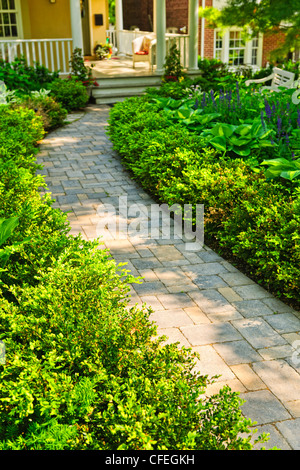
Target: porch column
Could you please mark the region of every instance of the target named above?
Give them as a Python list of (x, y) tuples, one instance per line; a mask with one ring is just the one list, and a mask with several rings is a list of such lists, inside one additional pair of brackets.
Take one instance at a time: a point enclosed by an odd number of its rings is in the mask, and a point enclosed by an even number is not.
[(82, 28), (81, 13), (80, 0), (70, 0), (71, 25), (72, 32), (73, 46), (73, 51), (75, 48), (79, 48), (83, 51), (83, 43)]
[(115, 3), (115, 7), (116, 25), (116, 30), (118, 31), (123, 30), (123, 4), (122, 0), (116, 0)]
[(123, 52), (121, 48), (122, 40), (122, 35), (121, 31), (124, 29), (123, 20), (123, 0), (116, 0), (115, 2), (115, 6), (116, 26), (116, 45), (118, 50), (118, 54), (122, 56)]
[(166, 37), (165, 39), (166, 31), (166, 0), (154, 0), (154, 10), (156, 14), (156, 19), (155, 23), (156, 29), (156, 58), (157, 66), (156, 73), (159, 74), (163, 73), (163, 66), (165, 61), (166, 51)]
[(198, 26), (199, 0), (189, 0), (189, 24), (188, 28), (189, 38), (189, 64), (188, 71), (194, 71), (198, 70)]

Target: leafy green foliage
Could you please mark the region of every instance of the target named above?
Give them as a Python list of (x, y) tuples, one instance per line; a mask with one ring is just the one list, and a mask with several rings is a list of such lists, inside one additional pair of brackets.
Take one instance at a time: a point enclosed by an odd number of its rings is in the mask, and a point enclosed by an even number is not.
[[(14, 230), (18, 224), (18, 217), (12, 217), (8, 219), (0, 218), (0, 247), (4, 244), (11, 235)], [(15, 243), (7, 247), (0, 248), (0, 273), (3, 270), (10, 256), (17, 248), (19, 244)]]
[(61, 104), (55, 101), (53, 97), (43, 95), (38, 92), (34, 93), (28, 96), (24, 96), (11, 106), (14, 108), (23, 107), (25, 108), (35, 110), (36, 115), (41, 117), (43, 122), (43, 126), (46, 131), (52, 130), (64, 124), (67, 114), (67, 110), (63, 108)]
[[(62, 213), (51, 208), (52, 202), (47, 193), (42, 199), (37, 190), (45, 185), (44, 180), (37, 172), (41, 167), (35, 161), (37, 150), (37, 141), (41, 140), (44, 134), (43, 123), (40, 117), (36, 115), (34, 111), (25, 108), (11, 109), (6, 106), (0, 106), (0, 172), (1, 176), (0, 193), (0, 218), (8, 219), (12, 217), (18, 217), (18, 225), (10, 237), (5, 248), (9, 251), (9, 247), (19, 243), (18, 249), (9, 257), (5, 272), (1, 273), (2, 286), (11, 284), (36, 283), (35, 276), (42, 266), (48, 266), (51, 261), (51, 257), (60, 252), (64, 248), (67, 241), (67, 234), (66, 216)], [(30, 241), (22, 243), (25, 239)], [(2, 288), (7, 291), (7, 286)]]
[(288, 52), (299, 49), (300, 45), (298, 32), (300, 27), (299, 4), (292, 0), (288, 0), (283, 3), (276, 0), (266, 0), (262, 1), (258, 0), (227, 0), (225, 4), (220, 10), (210, 7), (200, 9), (200, 15), (208, 19), (212, 27), (226, 28), (233, 26), (243, 28), (245, 38), (257, 35), (259, 32), (267, 34), (269, 33), (274, 34), (284, 32), (284, 37), (282, 43), (276, 49), (273, 54), (276, 57), (285, 57)]
[(84, 58), (82, 54), (82, 50), (79, 48), (75, 48), (73, 52), (70, 60), (71, 72), (69, 78), (73, 78), (77, 81), (79, 81), (86, 86), (90, 85), (93, 81), (92, 74), (92, 69), (89, 67), (85, 65), (85, 63)]
[(176, 42), (174, 42), (171, 46), (165, 59), (163, 80), (167, 81), (171, 81), (173, 80), (178, 81), (179, 79), (184, 77), (183, 66), (181, 65), (180, 58), (180, 53), (177, 47)]
[(258, 153), (261, 153), (262, 149), (269, 148), (274, 146), (268, 137), (273, 133), (272, 129), (267, 130), (260, 119), (254, 121), (250, 124), (246, 124), (246, 123), (236, 126), (224, 123), (217, 123), (212, 128), (202, 132), (202, 136), (209, 137), (209, 143), (215, 148), (224, 152), (232, 152), (236, 155), (244, 157), (248, 157), (254, 150), (258, 149)]
[(289, 160), (282, 158), (278, 158), (276, 159), (266, 160), (262, 162), (262, 166), (263, 165), (269, 166), (268, 167), (265, 173), (266, 177), (271, 179), (279, 177), (289, 180), (294, 180), (300, 178), (300, 159), (294, 160)]
[(3, 81), (9, 90), (16, 90), (17, 96), (27, 95), (32, 91), (46, 88), (51, 82), (59, 77), (58, 72), (51, 72), (44, 66), (43, 66), (36, 62), (34, 66), (28, 66), (25, 57), (17, 58), (10, 63), (0, 59), (0, 81)]
[(86, 88), (81, 81), (79, 81), (75, 78), (71, 78), (69, 79), (58, 79), (51, 83), (50, 87), (51, 95), (57, 102), (61, 104), (63, 108), (70, 112), (71, 111), (80, 109), (85, 107), (89, 99)]
[[(149, 311), (135, 308), (127, 311), (125, 297), (127, 287), (116, 274), (114, 264), (104, 250), (98, 250), (95, 243), (84, 243), (81, 250), (74, 243), (53, 264), (50, 271), (41, 275), (38, 286), (13, 289), (18, 304), (3, 302), (0, 309), (0, 337), (5, 339), (7, 355), (6, 366), (1, 368), (0, 394), (1, 400), (0, 448), (17, 450), (78, 449), (104, 450), (109, 449), (129, 450), (148, 449), (251, 449), (249, 428), (251, 422), (241, 417), (239, 396), (225, 387), (221, 393), (208, 398), (203, 396), (210, 379), (192, 371), (196, 356), (190, 351), (173, 344), (162, 346), (163, 338), (156, 337), (156, 327), (149, 322)], [(244, 431), (248, 437), (239, 437)]]
[[(201, 72), (201, 76), (194, 80), (201, 87), (202, 91), (209, 92), (213, 90), (217, 92), (221, 89), (235, 89), (236, 85), (236, 82), (242, 83), (245, 78), (250, 78), (248, 69), (243, 68), (242, 72), (237, 67), (236, 72), (230, 72), (228, 69), (228, 65), (221, 61), (217, 59), (210, 59), (198, 57), (198, 67)], [(244, 73), (247, 71), (247, 74)]]
[[(267, 180), (261, 168), (253, 173), (251, 158), (237, 155), (233, 159), (208, 145), (211, 139), (190, 131), (188, 125), (182, 125), (183, 121), (190, 118), (182, 113), (175, 124), (169, 117), (169, 113), (177, 112), (180, 108), (171, 109), (167, 98), (153, 103), (153, 96), (127, 100), (114, 106), (111, 111), (109, 132), (115, 148), (121, 155), (125, 164), (144, 187), (163, 203), (171, 204), (205, 204), (205, 236), (207, 241), (224, 256), (228, 257), (273, 293), (287, 301), (291, 301), (298, 306), (300, 282), (298, 266), (300, 262), (300, 246), (299, 229), (300, 225), (299, 198), (296, 188), (284, 185), (274, 180)], [(263, 138), (262, 122), (256, 121), (255, 126), (244, 124), (238, 128), (225, 126), (220, 123), (216, 129), (220, 132), (227, 133), (226, 142), (236, 133), (236, 139), (242, 141), (249, 131)], [(166, 113), (162, 104), (167, 104), (170, 111)], [(196, 113), (200, 117), (204, 114)]]

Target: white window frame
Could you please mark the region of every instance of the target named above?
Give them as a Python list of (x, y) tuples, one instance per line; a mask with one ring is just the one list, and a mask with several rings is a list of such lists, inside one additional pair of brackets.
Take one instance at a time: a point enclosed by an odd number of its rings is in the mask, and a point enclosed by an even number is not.
[[(218, 49), (216, 47), (217, 33), (222, 33), (222, 40), (221, 61), (227, 64), (229, 63), (229, 51), (230, 31), (241, 31), (241, 28), (230, 28), (223, 32), (219, 29), (215, 29), (214, 40), (214, 58), (216, 58)], [(257, 64), (253, 65), (252, 62), (252, 39), (246, 42), (245, 46), (244, 65), (252, 67), (255, 70), (261, 68), (262, 64), (262, 45), (263, 43), (262, 38), (262, 34), (258, 35), (257, 60)], [(230, 68), (234, 70), (240, 66), (230, 65)]]
[(21, 13), (21, 5), (20, 0), (15, 0), (15, 9), (13, 10), (2, 10), (0, 7), (0, 12), (1, 14), (6, 13), (15, 13), (16, 15), (17, 36), (6, 36), (0, 37), (0, 40), (4, 40), (11, 41), (19, 39), (23, 38), (22, 20)]

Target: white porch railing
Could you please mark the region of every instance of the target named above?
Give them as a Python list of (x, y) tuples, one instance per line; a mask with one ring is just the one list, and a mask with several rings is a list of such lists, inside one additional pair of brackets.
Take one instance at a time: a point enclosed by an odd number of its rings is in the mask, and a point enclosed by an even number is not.
[(29, 39), (7, 40), (0, 40), (0, 58), (9, 62), (13, 62), (17, 57), (24, 56), (26, 59), (28, 65), (34, 65), (35, 61), (42, 65), (43, 65), (51, 71), (59, 71), (60, 74), (68, 74), (70, 70), (69, 62), (72, 54), (72, 39)]
[[(113, 46), (113, 48), (117, 49), (117, 53), (122, 55), (132, 56), (132, 41), (136, 38), (142, 36), (149, 35), (153, 35), (153, 33), (146, 31), (135, 30), (131, 31), (127, 30), (107, 30), (106, 35)], [(185, 69), (188, 67), (189, 35), (183, 34), (177, 34), (167, 33), (165, 37), (166, 37), (166, 53), (168, 53), (170, 46), (175, 42), (180, 53), (181, 63)], [(154, 58), (155, 56), (155, 49), (154, 51)]]

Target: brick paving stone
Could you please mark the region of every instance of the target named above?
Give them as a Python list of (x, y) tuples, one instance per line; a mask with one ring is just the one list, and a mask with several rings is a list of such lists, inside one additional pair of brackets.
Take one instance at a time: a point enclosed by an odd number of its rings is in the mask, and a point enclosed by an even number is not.
[(294, 401), (289, 401), (285, 402), (285, 406), (290, 413), (294, 418), (300, 418), (300, 400), (292, 400)]
[(187, 307), (189, 308), (184, 308), (185, 312), (188, 314), (195, 324), (210, 323), (212, 323), (211, 322), (208, 317), (204, 314), (199, 307)]
[(232, 392), (241, 393), (246, 391), (246, 390), (242, 383), (236, 378), (225, 381), (218, 381), (208, 385), (205, 391), (205, 396), (208, 397), (219, 393), (221, 389), (223, 389), (225, 386), (230, 388)]
[(233, 324), (249, 343), (255, 348), (261, 348), (285, 344), (286, 342), (277, 332), (266, 323), (266, 321), (260, 318), (254, 319), (247, 319), (237, 320), (233, 321)]
[(240, 335), (236, 329), (229, 323), (217, 322), (219, 323), (207, 324), (202, 324), (182, 327), (181, 330), (192, 346), (207, 345), (217, 343), (237, 340), (242, 339)]
[(201, 289), (208, 289), (210, 288), (215, 289), (219, 288), (226, 287), (226, 283), (217, 275), (210, 275), (206, 276), (199, 276), (193, 277), (193, 282)]
[(189, 316), (185, 313), (183, 309), (172, 309), (168, 310), (157, 310), (150, 315), (150, 320), (156, 322), (159, 328), (181, 327), (182, 325), (186, 325), (193, 324), (193, 322)]
[[(265, 448), (266, 450), (270, 450), (275, 448), (282, 450), (292, 450), (291, 446), (288, 443), (274, 425), (270, 424), (265, 424), (267, 425), (255, 426), (257, 430), (250, 442), (255, 445), (253, 446), (254, 451), (260, 450), (261, 448)], [(254, 440), (263, 433), (268, 434), (269, 436), (267, 441), (263, 443), (254, 444)]]
[(199, 256), (205, 263), (210, 263), (216, 261), (222, 261), (223, 259), (222, 257), (212, 251), (203, 251), (203, 249)]
[(237, 308), (237, 309), (244, 317), (249, 318), (265, 315), (272, 315), (273, 311), (266, 305), (260, 300), (246, 300), (242, 301), (234, 301), (233, 305)]
[(151, 257), (149, 258), (145, 258), (133, 260), (133, 263), (135, 267), (139, 270), (144, 269), (153, 269), (157, 268), (161, 266), (161, 264), (156, 257)]
[(171, 327), (169, 328), (158, 328), (157, 330), (158, 336), (166, 336), (167, 338), (164, 342), (163, 344), (170, 344), (179, 342), (179, 347), (185, 346), (183, 347), (189, 348), (190, 346), (189, 342), (187, 340), (178, 328)]
[(167, 294), (167, 290), (163, 283), (159, 281), (152, 281), (148, 282), (144, 282), (141, 284), (135, 284), (134, 287), (135, 290), (140, 296), (150, 294)]
[(166, 309), (181, 308), (195, 307), (196, 305), (195, 304), (187, 294), (183, 293), (177, 293), (173, 294), (167, 294), (159, 295), (157, 296), (159, 300)]
[(113, 254), (114, 255), (118, 256), (119, 255), (137, 253), (135, 248), (128, 240), (122, 239), (118, 239), (116, 240), (111, 240), (106, 242), (107, 247), (108, 247)]
[(155, 295), (151, 295), (151, 294), (149, 295), (142, 295), (140, 296), (142, 303), (146, 303), (149, 306), (154, 310), (162, 310), (163, 308), (162, 304), (159, 301)]
[[(276, 397), (268, 390), (260, 390), (256, 391), (251, 391), (244, 393), (240, 393), (240, 398), (246, 402), (241, 406), (241, 410), (244, 416), (254, 421), (259, 425), (290, 419), (291, 416), (286, 409)], [(259, 409), (259, 413), (257, 412)]]
[(210, 263), (204, 263), (197, 265), (191, 265), (185, 268), (184, 269), (187, 274), (193, 279), (196, 277), (201, 276), (206, 276), (219, 274), (223, 272), (226, 272), (226, 268), (220, 263), (216, 263), (212, 262)]
[(261, 356), (256, 352), (256, 350), (246, 341), (242, 339), (238, 341), (233, 341), (216, 344), (215, 343), (214, 347), (217, 351), (224, 359), (229, 365), (233, 365), (245, 363), (249, 363), (261, 360)]
[(168, 246), (156, 246), (152, 248), (151, 249), (152, 253), (161, 261), (173, 261), (185, 259), (184, 258), (182, 254), (176, 247), (166, 245)]
[(210, 377), (217, 376), (221, 376), (215, 379), (217, 381), (224, 381), (231, 380), (235, 378), (234, 374), (223, 359), (219, 356), (212, 346), (208, 345), (204, 346), (193, 347), (193, 351), (195, 351), (200, 355), (200, 359), (197, 359), (195, 368), (193, 369), (199, 372), (203, 375), (207, 375)]
[(218, 288), (218, 290), (223, 297), (227, 299), (227, 301), (231, 302), (231, 303), (233, 302), (242, 300), (239, 295), (235, 293), (233, 289), (229, 287), (220, 287), (222, 288)]
[(300, 319), (291, 313), (287, 313), (283, 314), (278, 314), (268, 317), (265, 318), (266, 320), (277, 332), (281, 333), (300, 332)]
[(271, 294), (269, 293), (264, 289), (260, 286), (253, 284), (255, 285), (239, 286), (233, 288), (237, 294), (245, 300), (254, 300), (263, 299), (269, 297), (271, 297)]
[(271, 309), (276, 313), (283, 313), (292, 312), (292, 308), (288, 306), (282, 302), (280, 300), (273, 297), (269, 297), (271, 298), (267, 298), (263, 299), (263, 302)]
[(139, 273), (142, 278), (143, 276), (143, 279), (145, 282), (158, 281), (158, 278), (152, 269), (147, 269), (143, 270), (139, 270)]
[(275, 359), (286, 358), (291, 357), (293, 353), (296, 350), (290, 345), (283, 345), (281, 346), (277, 346), (261, 349), (258, 350), (259, 354), (261, 355), (264, 360)]
[(221, 316), (221, 314), (236, 314), (237, 312), (235, 308), (218, 292), (215, 290), (211, 289), (209, 290), (205, 290), (197, 292), (191, 292), (190, 295), (191, 297), (204, 313), (209, 314), (217, 315)]
[(287, 334), (282, 334), (282, 337), (290, 344), (296, 343), (297, 347), (300, 345), (300, 333), (285, 333)]
[(262, 361), (253, 364), (253, 369), (261, 378), (265, 382), (268, 387), (283, 403), (285, 401), (300, 400), (300, 376), (285, 360), (270, 360), (268, 361)]
[(198, 290), (198, 286), (192, 282), (186, 281), (183, 283), (178, 284), (180, 285), (170, 285), (166, 286), (169, 293), (187, 293), (192, 291), (196, 291)]
[(228, 285), (232, 287), (237, 286), (241, 286), (254, 284), (254, 281), (253, 281), (246, 276), (241, 273), (237, 272), (226, 272), (224, 273), (220, 273), (220, 275)]
[(257, 375), (248, 364), (237, 364), (239, 365), (234, 365), (230, 367), (234, 374), (235, 374), (248, 390), (252, 390), (253, 391), (255, 390), (266, 389), (266, 385), (265, 384)]
[(156, 268), (155, 267), (154, 272), (159, 279), (167, 286), (169, 286), (179, 284), (182, 282), (185, 283), (189, 281), (189, 278), (180, 270), (175, 271), (174, 269), (166, 268)]
[(293, 450), (300, 450), (300, 418), (296, 418), (298, 419), (284, 421), (277, 423), (277, 426), (279, 430), (286, 439), (287, 439)]

